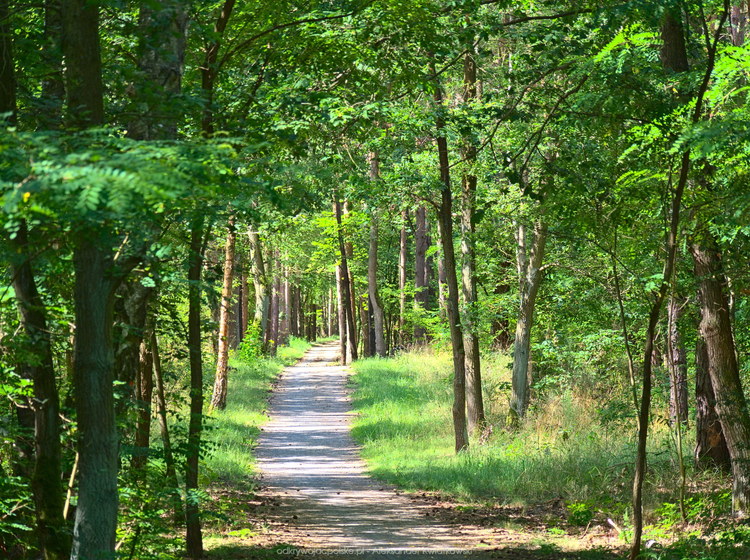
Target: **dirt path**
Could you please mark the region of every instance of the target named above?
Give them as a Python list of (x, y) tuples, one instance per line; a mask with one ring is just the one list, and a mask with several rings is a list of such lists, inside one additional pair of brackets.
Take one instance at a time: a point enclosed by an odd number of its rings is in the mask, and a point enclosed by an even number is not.
[(350, 434), (351, 408), (346, 385), (348, 369), (334, 363), (338, 358), (338, 346), (334, 343), (312, 348), (300, 363), (286, 369), (274, 393), (270, 409), (271, 420), (265, 427), (256, 452), (267, 499), (279, 503), (272, 515), (290, 524), (291, 544), (320, 549), (354, 549), (387, 553), (399, 551), (424, 552), (428, 556), (450, 556), (467, 547), (467, 535), (460, 535), (456, 528), (434, 522), (427, 517), (425, 508), (398, 494), (391, 488), (369, 477)]

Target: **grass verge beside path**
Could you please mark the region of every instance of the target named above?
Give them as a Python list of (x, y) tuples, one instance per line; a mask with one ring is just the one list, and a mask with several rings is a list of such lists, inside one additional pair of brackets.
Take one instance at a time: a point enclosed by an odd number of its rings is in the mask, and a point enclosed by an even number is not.
[(285, 367), (296, 363), (312, 345), (305, 340), (292, 338), (289, 346), (279, 347), (275, 358), (259, 357), (243, 361), (235, 357), (230, 360), (230, 374), (227, 407), (222, 411), (214, 411), (211, 418), (207, 423), (206, 438), (209, 448), (202, 475), (204, 479), (202, 486), (209, 488), (205, 514), (205, 531), (204, 546), (207, 551), (217, 550), (211, 557), (226, 558), (234, 557), (225, 549), (235, 547), (245, 551), (250, 542), (254, 546), (263, 541), (264, 528), (258, 525), (255, 513), (258, 503), (254, 502), (255, 476), (255, 458), (252, 454), (262, 427), (267, 421), (268, 398), (274, 382)]
[[(483, 363), (483, 381), (491, 431), (480, 441), (473, 441), (469, 452), (455, 455), (451, 414), (452, 395), (450, 355), (429, 350), (405, 353), (391, 359), (364, 359), (353, 364), (354, 408), (357, 414), (352, 431), (373, 476), (411, 491), (436, 492), (435, 504), (448, 500), (447, 512), (455, 521), (534, 531), (553, 538), (566, 536), (598, 545), (592, 536), (599, 534), (598, 544), (624, 545), (628, 539), (635, 427), (633, 418), (605, 419), (596, 400), (566, 390), (538, 402), (518, 432), (505, 431), (510, 374), (508, 358), (494, 357)], [(750, 527), (736, 528), (728, 518), (727, 480), (710, 473), (690, 472), (688, 489), (693, 513), (687, 524), (680, 522), (677, 503), (678, 485), (675, 447), (666, 422), (655, 422), (649, 444), (649, 476), (645, 492), (648, 523), (644, 536), (664, 545), (661, 552), (648, 556), (662, 560), (731, 560), (750, 557)], [(612, 518), (623, 532), (613, 530), (607, 520)], [(688, 464), (690, 443), (685, 443)]]

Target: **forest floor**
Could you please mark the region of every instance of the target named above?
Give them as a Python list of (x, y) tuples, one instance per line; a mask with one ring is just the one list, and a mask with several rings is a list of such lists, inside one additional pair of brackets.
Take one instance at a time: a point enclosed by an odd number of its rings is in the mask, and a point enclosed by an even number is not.
[[(423, 558), (442, 558), (593, 559), (622, 558), (622, 550), (609, 536), (583, 531), (578, 535), (555, 535), (547, 532), (545, 518), (556, 513), (557, 503), (536, 509), (486, 508), (466, 507), (433, 494), (402, 492), (369, 476), (350, 431), (353, 416), (348, 385), (349, 368), (339, 365), (338, 343), (327, 343), (311, 349), (300, 362), (285, 369), (274, 390), (270, 405), (270, 421), (263, 429), (256, 452), (262, 489), (234, 515), (246, 515), (261, 530), (229, 533), (211, 550), (210, 557), (228, 559), (297, 556), (324, 558), (376, 558), (417, 555)], [(232, 501), (239, 505), (242, 501), (237, 495)]]

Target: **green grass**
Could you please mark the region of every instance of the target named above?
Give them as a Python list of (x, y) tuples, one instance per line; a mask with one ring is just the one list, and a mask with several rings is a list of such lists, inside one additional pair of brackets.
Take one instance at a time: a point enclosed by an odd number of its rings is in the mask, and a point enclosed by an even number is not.
[[(464, 500), (508, 504), (531, 505), (558, 498), (570, 503), (586, 503), (614, 518), (622, 517), (629, 506), (635, 431), (632, 421), (602, 422), (597, 415), (595, 403), (567, 392), (548, 398), (530, 413), (520, 431), (513, 433), (504, 429), (504, 418), (507, 411), (509, 371), (507, 358), (495, 356), (484, 363), (484, 384), (487, 389), (488, 418), (494, 430), (485, 443), (473, 442), (470, 450), (457, 456), (454, 452), (451, 413), (451, 363), (448, 354), (428, 351), (403, 354), (393, 359), (367, 359), (354, 364), (354, 407), (359, 414), (352, 433), (363, 448), (363, 455), (375, 477), (411, 490), (431, 490)], [(654, 428), (650, 446), (652, 471), (645, 493), (653, 507), (674, 496), (677, 477), (668, 429), (663, 426)]]
[(268, 399), (272, 384), (284, 367), (296, 363), (311, 345), (304, 340), (293, 338), (289, 346), (279, 347), (276, 358), (257, 358), (250, 361), (241, 362), (235, 357), (230, 360), (230, 370), (227, 407), (222, 411), (215, 411), (207, 424), (206, 440), (210, 442), (211, 450), (205, 462), (204, 475), (209, 486), (244, 486), (251, 482), (254, 469), (254, 458), (252, 452), (260, 432), (260, 428), (267, 420), (266, 410), (268, 406)]

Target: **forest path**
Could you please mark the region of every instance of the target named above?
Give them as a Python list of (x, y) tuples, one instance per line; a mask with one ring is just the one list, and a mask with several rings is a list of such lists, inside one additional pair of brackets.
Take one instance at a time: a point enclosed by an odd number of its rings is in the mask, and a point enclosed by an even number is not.
[(327, 343), (310, 349), (299, 363), (285, 369), (271, 399), (270, 422), (264, 427), (256, 452), (266, 501), (277, 506), (270, 512), (269, 521), (287, 525), (287, 543), (321, 551), (322, 555), (341, 554), (343, 549), (351, 549), (359, 558), (381, 554), (420, 553), (421, 558), (455, 557), (467, 548), (467, 535), (461, 535), (459, 528), (437, 523), (426, 517), (426, 508), (398, 494), (390, 487), (366, 475), (366, 467), (350, 434), (350, 426), (353, 415), (347, 385), (349, 368), (338, 364), (338, 343)]

